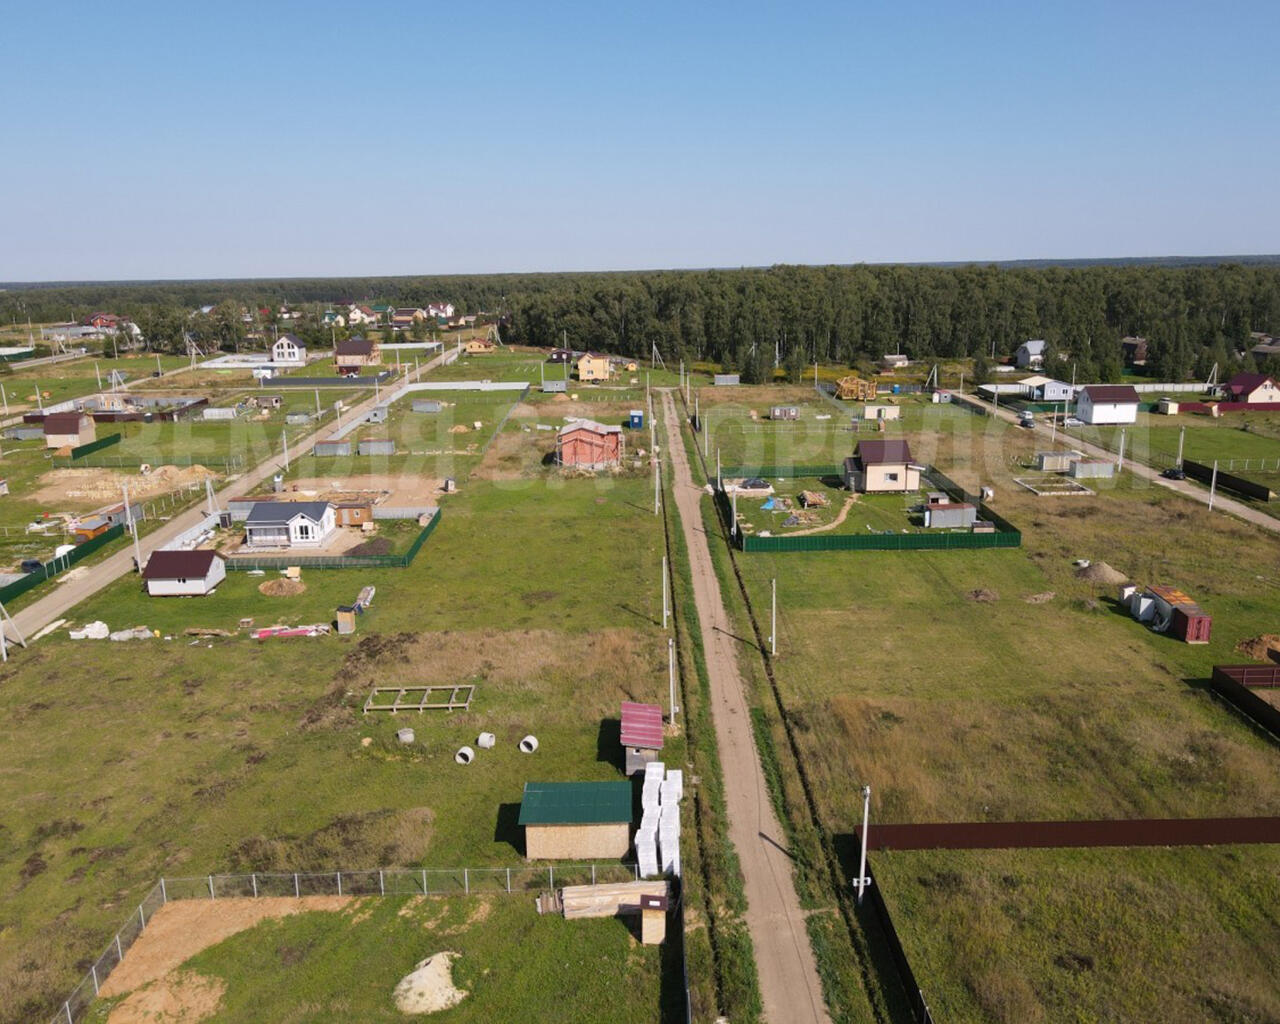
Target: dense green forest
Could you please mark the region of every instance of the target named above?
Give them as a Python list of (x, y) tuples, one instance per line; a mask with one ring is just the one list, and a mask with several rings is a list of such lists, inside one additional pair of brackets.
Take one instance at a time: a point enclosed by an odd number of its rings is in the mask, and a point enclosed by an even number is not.
[[(1205, 374), (1215, 361), (1225, 371), (1253, 366), (1251, 332), (1280, 333), (1280, 265), (1261, 261), (1199, 265), (1136, 263), (1075, 266), (918, 265), (794, 266), (729, 270), (135, 283), (24, 287), (0, 293), (0, 321), (60, 321), (101, 309), (132, 317), (154, 347), (181, 350), (184, 330), (232, 347), (244, 336), (238, 309), (292, 305), (308, 311), (308, 319), (289, 328), (315, 341), (330, 336), (317, 319), (327, 305), (351, 301), (419, 305), (447, 299), (461, 312), (486, 313), (502, 320), (505, 341), (599, 349), (642, 356), (656, 343), (666, 359), (707, 360), (743, 371), (748, 380), (761, 378), (777, 356), (794, 373), (814, 360), (853, 366), (898, 350), (916, 359), (1006, 356), (1027, 338), (1044, 338), (1076, 366), (1077, 379), (1116, 379), (1121, 371), (1119, 339), (1132, 334), (1149, 338), (1149, 372), (1168, 380)], [(217, 305), (210, 316), (192, 318), (194, 307)]]

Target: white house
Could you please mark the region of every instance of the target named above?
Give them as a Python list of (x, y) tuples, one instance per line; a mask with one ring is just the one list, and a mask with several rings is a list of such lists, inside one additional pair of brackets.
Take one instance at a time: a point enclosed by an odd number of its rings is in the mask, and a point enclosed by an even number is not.
[(438, 302), (429, 304), (426, 309), (427, 314), (432, 317), (449, 319), (453, 317), (456, 309), (452, 303), (442, 302)]
[(204, 549), (200, 550), (158, 550), (152, 553), (142, 574), (150, 596), (201, 596), (209, 594), (226, 576), (225, 561), (216, 551)]
[(1138, 407), (1140, 399), (1135, 389), (1128, 385), (1088, 385), (1079, 390), (1076, 401), (1076, 416), (1085, 424), (1126, 424), (1136, 422)]
[(353, 326), (368, 324), (373, 324), (377, 322), (377, 316), (370, 307), (358, 306), (353, 304), (348, 307), (346, 314), (346, 321), (348, 325)]
[(1274, 379), (1264, 374), (1256, 373), (1243, 373), (1233, 376), (1221, 390), (1227, 401), (1251, 404), (1280, 404), (1280, 388)]
[(305, 365), (307, 358), (307, 349), (298, 337), (290, 333), (282, 336), (273, 344), (271, 351), (271, 359), (274, 364), (286, 364)]
[(1034, 339), (1027, 341), (1020, 345), (1015, 354), (1016, 365), (1020, 368), (1037, 368), (1043, 365), (1046, 342), (1042, 339)]
[(284, 547), (291, 548), (320, 547), (337, 528), (334, 504), (327, 502), (260, 501), (253, 504), (245, 521), (246, 545), (250, 547)]
[(1070, 401), (1074, 398), (1076, 389), (1071, 385), (1042, 375), (1035, 375), (1022, 379), (1019, 383), (1028, 389), (1027, 394), (1033, 401), (1054, 403)]

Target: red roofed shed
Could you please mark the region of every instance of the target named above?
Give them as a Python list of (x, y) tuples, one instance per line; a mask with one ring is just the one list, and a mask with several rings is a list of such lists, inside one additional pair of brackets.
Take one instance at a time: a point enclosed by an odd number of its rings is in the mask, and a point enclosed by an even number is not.
[(663, 714), (660, 705), (629, 702), (621, 702), (621, 742), (625, 752), (625, 769), (627, 776), (643, 769), (644, 765), (656, 759), (663, 746)]

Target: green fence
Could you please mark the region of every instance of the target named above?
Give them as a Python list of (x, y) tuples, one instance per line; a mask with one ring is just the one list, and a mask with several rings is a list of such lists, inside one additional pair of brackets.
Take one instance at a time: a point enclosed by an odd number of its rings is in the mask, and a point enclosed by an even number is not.
[(121, 433), (115, 433), (74, 448), (70, 451), (70, 460), (77, 461), (103, 449), (120, 443), (122, 439)]
[(838, 464), (798, 464), (786, 466), (769, 465), (753, 468), (738, 466), (722, 466), (720, 472), (722, 477), (731, 478), (769, 477), (786, 479), (791, 478), (818, 478), (832, 476), (843, 477), (843, 466)]
[(125, 534), (125, 525), (117, 524), (96, 537), (77, 545), (72, 552), (44, 564), (41, 569), (32, 572), (0, 589), (0, 603), (8, 603), (20, 595), (27, 592), (67, 569)]
[(321, 569), (396, 568), (409, 567), (440, 521), (443, 511), (438, 509), (404, 554), (398, 555), (269, 556), (255, 557), (233, 557), (226, 560), (227, 571), (275, 570), (291, 567)]

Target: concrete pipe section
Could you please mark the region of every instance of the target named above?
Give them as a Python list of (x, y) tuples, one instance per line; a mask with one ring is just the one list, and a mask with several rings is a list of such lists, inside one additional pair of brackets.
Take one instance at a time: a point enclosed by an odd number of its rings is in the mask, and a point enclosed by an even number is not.
[(470, 746), (462, 746), (455, 754), (455, 762), (461, 765), (468, 765), (475, 759), (475, 752)]
[(396, 732), (397, 740), (402, 744), (412, 744), (415, 740), (415, 733), (413, 729), (409, 728), (402, 728)]
[(496, 738), (494, 734), (489, 732), (483, 732), (479, 734), (476, 745), (482, 749), (492, 749), (496, 743)]
[(539, 744), (537, 738), (532, 735), (527, 735), (519, 741), (519, 747), (520, 751), (527, 754), (535, 752), (538, 748)]

